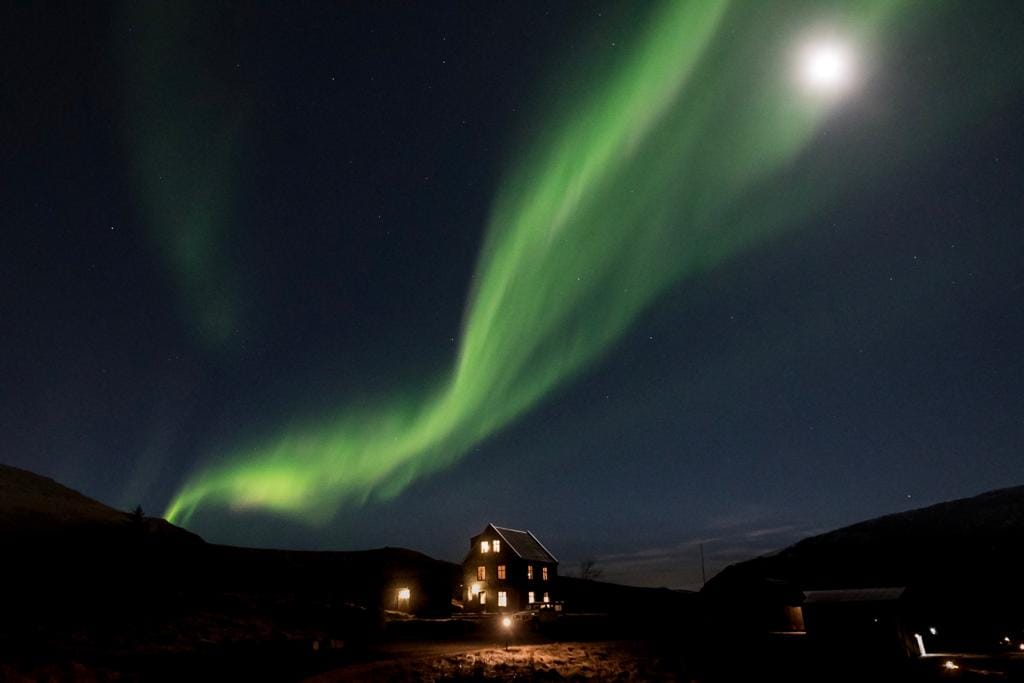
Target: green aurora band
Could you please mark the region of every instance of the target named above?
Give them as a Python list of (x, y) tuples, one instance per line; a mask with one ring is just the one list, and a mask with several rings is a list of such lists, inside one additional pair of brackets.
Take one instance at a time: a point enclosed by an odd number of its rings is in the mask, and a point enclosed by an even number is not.
[[(793, 168), (833, 104), (802, 92), (793, 84), (793, 46), (818, 3), (736, 3), (696, 0), (658, 4), (609, 72), (579, 83), (583, 95), (555, 108), (564, 114), (503, 183), (492, 212), (453, 369), (441, 382), (418, 395), (400, 396), (374, 409), (361, 409), (291, 427), (257, 445), (236, 450), (190, 477), (166, 510), (167, 520), (186, 524), (199, 507), (213, 504), (238, 509), (260, 508), (314, 523), (330, 520), (342, 504), (393, 498), (420, 476), (445, 468), (599, 359), (664, 291), (803, 221), (851, 184), (856, 169), (822, 181), (812, 165), (794, 176)], [(903, 2), (882, 0), (831, 6), (830, 22), (868, 53), (902, 17)]]
[(217, 61), (210, 46), (225, 44), (222, 26), (211, 20), (212, 9), (184, 2), (126, 2), (121, 5), (120, 28), (127, 90), (125, 109), (142, 213), (168, 274), (182, 298), (182, 308), (196, 338), (209, 348), (223, 345), (241, 322), (239, 282), (231, 262), (228, 241), (236, 213), (231, 201), (240, 151), (241, 111), (238, 83), (230, 83), (231, 71), (226, 72), (224, 55)]

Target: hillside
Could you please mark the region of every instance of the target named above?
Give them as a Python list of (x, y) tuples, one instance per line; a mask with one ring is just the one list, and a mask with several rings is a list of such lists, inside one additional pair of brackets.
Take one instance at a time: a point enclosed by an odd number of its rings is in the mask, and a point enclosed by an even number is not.
[(781, 581), (805, 589), (880, 586), (917, 586), (941, 589), (946, 592), (975, 591), (997, 586), (1000, 591), (1013, 590), (1024, 567), (1024, 557), (1019, 550), (1024, 537), (1024, 487), (1012, 487), (866, 521), (803, 540), (779, 552), (730, 566), (710, 582), (704, 591), (710, 595), (736, 589), (740, 585), (769, 580)]
[(95, 542), (100, 539), (110, 541), (128, 535), (142, 534), (148, 537), (158, 537), (161, 544), (202, 543), (200, 537), (157, 518), (147, 518), (136, 520), (127, 512), (114, 509), (46, 477), (22, 469), (0, 464), (0, 532), (7, 543), (49, 544), (61, 536), (67, 542), (82, 538)]
[(350, 604), (372, 609), (393, 607), (388, 601), (397, 587), (414, 587), (412, 608), (428, 612), (446, 611), (459, 573), (456, 566), (410, 550), (394, 548), (349, 552), (288, 551), (209, 545), (198, 536), (158, 518), (141, 518), (112, 508), (43, 476), (0, 464), (0, 532), (8, 552), (20, 558), (6, 586), (18, 586), (16, 601), (28, 600), (30, 609), (45, 601), (51, 609), (107, 600), (116, 603), (138, 599), (141, 595), (158, 602), (172, 596), (203, 603), (218, 595), (229, 595), (248, 606), (271, 602), (301, 605), (315, 598), (319, 605)]
[(361, 643), (381, 632), (381, 611), (393, 607), (398, 588), (411, 588), (410, 608), (424, 614), (447, 614), (459, 567), (410, 550), (391, 548), (353, 552), (311, 552), (240, 548), (206, 543), (198, 536), (158, 518), (140, 518), (106, 506), (52, 480), (21, 469), (0, 465), (0, 535), (5, 563), (0, 590), (0, 680), (19, 670), (27, 678), (77, 678), (78, 673), (53, 673), (54, 662), (88, 662), (87, 669), (127, 671), (147, 679), (188, 680), (198, 671), (222, 673), (214, 678), (283, 679), (309, 668), (310, 673), (340, 655), (329, 650), (316, 657), (311, 643)]
[(127, 521), (128, 515), (102, 504), (50, 479), (22, 469), (0, 464), (0, 529), (5, 533), (16, 532), (29, 527), (99, 524), (119, 524)]

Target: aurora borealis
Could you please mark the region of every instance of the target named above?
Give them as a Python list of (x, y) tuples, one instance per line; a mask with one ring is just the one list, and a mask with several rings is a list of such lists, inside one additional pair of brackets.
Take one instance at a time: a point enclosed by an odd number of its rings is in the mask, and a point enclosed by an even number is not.
[[(171, 522), (185, 522), (199, 505), (216, 502), (239, 508), (262, 507), (322, 522), (343, 499), (392, 498), (417, 477), (443, 468), (599, 358), (664, 289), (681, 277), (696, 275), (802, 217), (826, 192), (815, 186), (808, 191), (816, 197), (783, 207), (765, 206), (765, 198), (750, 199), (778, 167), (798, 154), (828, 109), (794, 94), (784, 59), (787, 43), (756, 36), (757, 12), (738, 10), (730, 15), (727, 1), (667, 3), (651, 14), (627, 57), (617, 64), (557, 123), (505, 182), (493, 209), (454, 369), (438, 388), (424, 396), (404, 397), (365, 414), (344, 412), (330, 421), (290, 429), (193, 476), (165, 513)], [(899, 2), (861, 3), (840, 22), (868, 45)], [(743, 109), (731, 108), (730, 91), (742, 84), (747, 100)], [(749, 57), (759, 52), (773, 68), (753, 70)], [(725, 36), (741, 35), (737, 50)]]
[(202, 56), (188, 51), (188, 42), (217, 30), (198, 12), (190, 11), (188, 4), (124, 3), (120, 23), (153, 40), (127, 42), (121, 57), (128, 86), (126, 106), (139, 191), (153, 239), (163, 256), (166, 270), (180, 294), (182, 304), (197, 336), (212, 347), (223, 344), (240, 323), (238, 282), (229, 257), (229, 238), (235, 225), (233, 180), (237, 174), (240, 125), (244, 103), (231, 86), (215, 76)]
[[(487, 521), (540, 531), (567, 559), (596, 554), (614, 579), (686, 587), (693, 540), (729, 537), (708, 558), (720, 563), (824, 527), (1019, 482), (1024, 392), (1020, 225), (1024, 99), (1024, 23), (1019, 3), (814, 2), (799, 0), (393, 6), (376, 3), (239, 5), (216, 1), (12, 9), (22, 30), (4, 50), (15, 98), (2, 163), (6, 225), (3, 357), (1, 460), (45, 474), (119, 508), (141, 505), (216, 542), (310, 548), (359, 548), (401, 543), (444, 558), (461, 552), (465, 534)], [(646, 562), (670, 556), (660, 575)]]

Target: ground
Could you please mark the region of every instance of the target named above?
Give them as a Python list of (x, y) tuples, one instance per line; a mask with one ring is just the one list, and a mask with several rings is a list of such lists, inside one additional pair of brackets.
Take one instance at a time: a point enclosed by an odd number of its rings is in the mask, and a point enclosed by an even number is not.
[(676, 663), (652, 652), (649, 646), (643, 643), (622, 641), (602, 641), (598, 642), (571, 642), (523, 645), (513, 644), (506, 650), (504, 646), (467, 649), (467, 645), (451, 644), (419, 645), (396, 649), (391, 658), (343, 667), (308, 679), (316, 683), (368, 680), (404, 682), (425, 681), (516, 680), (563, 681), (591, 680), (610, 681), (684, 681), (676, 671)]

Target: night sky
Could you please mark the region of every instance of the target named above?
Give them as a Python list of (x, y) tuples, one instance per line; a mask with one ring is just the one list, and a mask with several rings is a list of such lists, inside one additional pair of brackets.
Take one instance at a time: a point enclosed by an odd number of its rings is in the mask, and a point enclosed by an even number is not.
[[(0, 199), (3, 241), (0, 301), (0, 461), (44, 474), (113, 506), (169, 516), (213, 542), (310, 550), (405, 546), (456, 562), (486, 522), (533, 530), (569, 570), (593, 557), (610, 581), (699, 588), (701, 542), (712, 570), (846, 523), (1024, 482), (1024, 7), (1020, 2), (709, 2), (689, 3), (12, 3), (0, 15)], [(800, 70), (815, 41), (849, 50), (849, 80), (825, 93)]]

